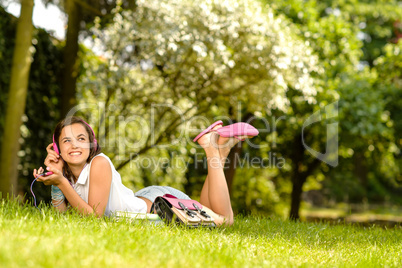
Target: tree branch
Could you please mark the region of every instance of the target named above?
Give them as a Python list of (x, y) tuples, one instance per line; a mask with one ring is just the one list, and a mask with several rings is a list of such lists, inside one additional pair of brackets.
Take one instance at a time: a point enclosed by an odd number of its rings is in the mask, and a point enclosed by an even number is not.
[(84, 2), (80, 0), (72, 0), (75, 2), (79, 5), (85, 9), (89, 10), (90, 11), (98, 16), (103, 16), (103, 14), (97, 9)]

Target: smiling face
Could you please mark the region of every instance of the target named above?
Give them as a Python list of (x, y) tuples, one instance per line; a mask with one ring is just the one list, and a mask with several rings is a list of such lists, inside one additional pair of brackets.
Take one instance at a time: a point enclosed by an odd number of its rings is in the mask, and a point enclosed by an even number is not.
[(62, 129), (60, 137), (59, 136), (60, 153), (63, 159), (67, 164), (72, 165), (85, 165), (90, 153), (90, 144), (89, 135), (85, 128), (82, 124), (78, 123), (74, 123), (74, 124), (66, 126)]

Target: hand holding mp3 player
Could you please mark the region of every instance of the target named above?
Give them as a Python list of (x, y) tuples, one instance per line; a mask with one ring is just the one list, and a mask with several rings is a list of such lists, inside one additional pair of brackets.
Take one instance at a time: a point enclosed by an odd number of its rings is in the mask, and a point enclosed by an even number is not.
[(48, 171), (44, 170), (41, 166), (37, 171), (35, 168), (33, 174), (35, 178), (44, 177), (46, 177), (50, 175), (55, 174), (51, 171)]
[(37, 175), (39, 176), (46, 176), (44, 177), (54, 174), (53, 172), (49, 171), (50, 172), (46, 172), (39, 174)]

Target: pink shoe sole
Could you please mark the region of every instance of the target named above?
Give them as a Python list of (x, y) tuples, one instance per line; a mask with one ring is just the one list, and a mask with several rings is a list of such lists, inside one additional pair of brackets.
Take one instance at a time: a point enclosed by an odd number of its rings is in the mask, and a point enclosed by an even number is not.
[(222, 125), (223, 123), (223, 122), (219, 120), (220, 121), (217, 121), (211, 125), (203, 131), (193, 139), (193, 142), (195, 142), (204, 135), (210, 132), (214, 127), (218, 125)]
[(218, 129), (217, 132), (221, 137), (234, 137), (238, 139), (243, 141), (244, 139), (237, 138), (240, 136), (256, 136), (260, 133), (259, 132), (256, 128), (251, 125), (247, 123), (240, 122), (234, 124), (223, 127)]

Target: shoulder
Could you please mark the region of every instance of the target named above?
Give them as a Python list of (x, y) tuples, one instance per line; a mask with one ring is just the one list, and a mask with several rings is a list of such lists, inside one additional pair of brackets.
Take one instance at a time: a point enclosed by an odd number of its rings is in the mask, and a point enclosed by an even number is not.
[(112, 171), (112, 165), (108, 158), (102, 154), (100, 154), (96, 156), (91, 160), (90, 169), (90, 174), (93, 175), (99, 176), (100, 175), (107, 175), (105, 176), (111, 175)]
[(107, 159), (105, 155), (101, 154), (97, 155), (91, 160), (91, 167), (97, 166), (101, 166), (105, 165), (106, 166), (110, 166), (109, 160)]
[(95, 156), (94, 156), (90, 162), (90, 165), (91, 171), (93, 166), (98, 167), (100, 166), (113, 167), (113, 165), (111, 161), (105, 154), (101, 153)]

